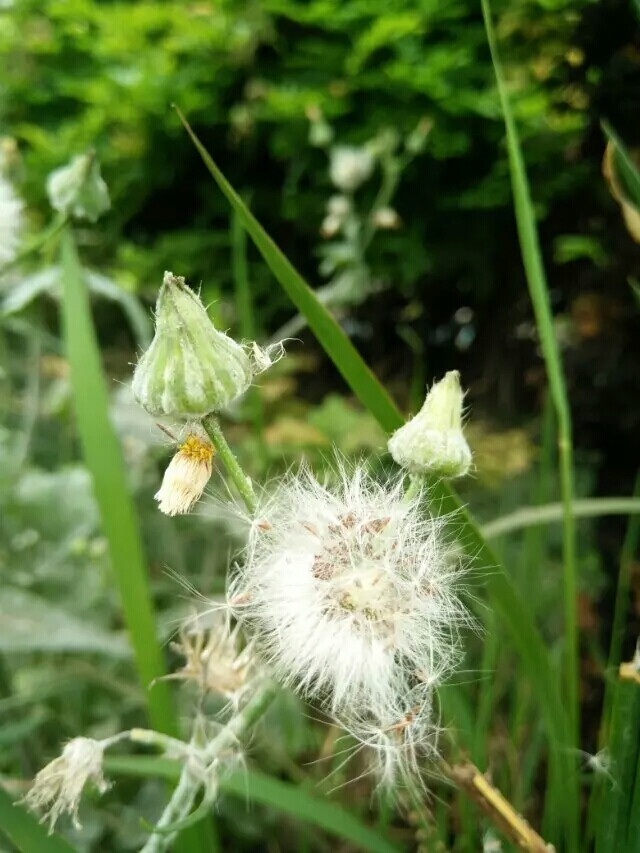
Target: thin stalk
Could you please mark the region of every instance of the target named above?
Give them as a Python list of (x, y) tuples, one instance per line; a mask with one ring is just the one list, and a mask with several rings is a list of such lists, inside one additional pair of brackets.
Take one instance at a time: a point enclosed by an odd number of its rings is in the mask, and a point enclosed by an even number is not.
[[(247, 256), (246, 233), (237, 213), (233, 210), (231, 228), (232, 262), (233, 276), (242, 338), (248, 341), (254, 340), (258, 337), (256, 328), (253, 302), (248, 272)], [(247, 392), (247, 398), (254, 435), (262, 463), (266, 463), (267, 450), (264, 438), (264, 413), (259, 389), (253, 385)]]
[[(521, 508), (511, 513), (497, 518), (482, 525), (481, 530), (486, 539), (493, 539), (506, 534), (533, 527), (561, 521), (564, 517), (564, 507), (562, 503), (551, 503), (543, 505)], [(575, 519), (593, 518), (611, 515), (625, 515), (636, 516), (640, 515), (640, 492), (634, 497), (611, 497), (578, 499), (573, 502), (572, 514)]]
[(206, 417), (202, 423), (227, 471), (250, 513), (255, 512), (257, 502), (251, 480), (243, 471), (227, 442), (217, 417), (213, 414)]
[[(488, 0), (480, 0), (505, 124), (516, 219), (524, 266), (557, 420), (561, 495), (564, 513), (563, 518), (564, 627), (565, 631), (564, 677), (569, 722), (570, 746), (579, 746), (578, 644), (577, 605), (576, 534), (573, 514), (574, 488), (572, 434), (571, 417), (559, 350), (554, 330), (553, 318), (545, 272), (542, 260), (530, 191), (516, 124), (513, 116), (497, 48)], [(578, 805), (577, 790), (573, 790), (569, 809), (574, 839), (578, 820)]]
[(10, 261), (0, 268), (0, 276), (19, 266), (23, 262), (33, 254), (38, 253), (47, 243), (53, 239), (63, 231), (69, 221), (68, 215), (64, 214), (58, 214), (52, 221), (36, 238), (30, 242)]
[[(201, 760), (207, 768), (226, 753), (236, 748), (242, 737), (248, 733), (264, 714), (275, 697), (278, 688), (272, 681), (265, 681), (259, 685), (251, 698), (244, 707), (201, 752)], [(201, 779), (194, 774), (189, 762), (185, 762), (178, 783), (170, 800), (156, 825), (157, 829), (165, 829), (178, 822), (187, 818), (202, 784)], [(177, 833), (159, 834), (152, 834), (142, 849), (141, 853), (161, 853), (171, 848)]]
[(161, 678), (165, 673), (163, 655), (157, 638), (152, 598), (139, 526), (126, 478), (121, 449), (110, 422), (108, 393), (100, 360), (100, 354), (92, 321), (88, 293), (72, 233), (69, 229), (63, 233), (62, 260), (64, 287), (62, 303), (63, 325), (67, 356), (70, 366), (76, 422), (86, 465), (91, 475), (116, 581), (140, 679), (144, 689), (154, 682), (147, 695), (149, 715), (154, 728), (169, 734), (176, 733), (177, 727), (168, 686)]

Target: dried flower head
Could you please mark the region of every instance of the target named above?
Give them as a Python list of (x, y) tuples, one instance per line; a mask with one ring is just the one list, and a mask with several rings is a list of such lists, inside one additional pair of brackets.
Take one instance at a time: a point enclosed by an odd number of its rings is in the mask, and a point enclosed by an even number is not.
[[(331, 711), (347, 728), (366, 742), (376, 730), (382, 736), (417, 704), (414, 717), (423, 733), (429, 726), (432, 689), (460, 659), (459, 627), (468, 617), (454, 590), (461, 569), (444, 540), (442, 519), (429, 518), (421, 504), (421, 495), (405, 496), (401, 478), (387, 487), (373, 480), (361, 466), (351, 471), (340, 465), (334, 486), (323, 486), (308, 469), (284, 479), (259, 508), (252, 529), (244, 563), (239, 567), (231, 588), (231, 602), (277, 679)], [(418, 690), (420, 701), (412, 700)]]
[(19, 246), (23, 222), (23, 203), (16, 195), (12, 185), (0, 175), (0, 266), (10, 262), (14, 259)]
[(23, 800), (29, 808), (38, 811), (45, 810), (42, 820), (48, 820), (50, 834), (61, 814), (67, 813), (71, 816), (75, 827), (81, 827), (78, 817), (78, 811), (81, 795), (86, 783), (92, 780), (100, 793), (104, 793), (109, 786), (102, 773), (102, 766), (104, 743), (83, 737), (78, 737), (68, 742), (64, 748), (62, 754), (47, 765), (36, 775), (33, 785)]
[(472, 454), (462, 430), (462, 410), (463, 394), (458, 371), (449, 371), (441, 381), (435, 383), (427, 395), (422, 408), (417, 415), (394, 433), (388, 443), (388, 448), (395, 461), (408, 471), (418, 474), (430, 473), (445, 477), (455, 477), (467, 474), (471, 468)]
[(330, 178), (333, 184), (341, 191), (350, 193), (358, 189), (372, 174), (375, 162), (372, 154), (368, 149), (349, 146), (335, 146), (330, 153)]
[(198, 619), (185, 624), (180, 631), (180, 642), (172, 644), (174, 649), (186, 659), (184, 665), (169, 677), (176, 679), (195, 682), (202, 692), (214, 692), (231, 701), (233, 705), (237, 705), (247, 685), (255, 671), (254, 660), (251, 643), (242, 648), (238, 625), (232, 628), (227, 615), (223, 614), (217, 622), (209, 627), (204, 627)]
[(187, 513), (200, 498), (212, 474), (212, 460), (214, 453), (214, 447), (207, 439), (196, 433), (189, 433), (179, 447), (165, 471), (161, 487), (155, 495), (160, 511), (171, 516)]

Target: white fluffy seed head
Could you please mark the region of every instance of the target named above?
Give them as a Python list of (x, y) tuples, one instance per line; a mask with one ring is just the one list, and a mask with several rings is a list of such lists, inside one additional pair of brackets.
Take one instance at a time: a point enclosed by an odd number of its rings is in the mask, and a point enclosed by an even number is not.
[(0, 267), (13, 260), (19, 247), (23, 223), (23, 203), (16, 195), (12, 186), (7, 180), (0, 175)]
[[(286, 477), (258, 509), (243, 565), (239, 567), (231, 589), (232, 603), (278, 680), (329, 710), (363, 743), (371, 741), (376, 731), (383, 743), (397, 744), (397, 737), (388, 734), (411, 712), (419, 723), (414, 729), (425, 732), (431, 719), (433, 689), (460, 658), (459, 625), (468, 618), (455, 590), (461, 566), (452, 558), (443, 533), (444, 522), (426, 514), (419, 495), (405, 497), (401, 478), (386, 487), (375, 481), (361, 466), (350, 471), (341, 465), (334, 486), (324, 486), (305, 467), (298, 475)], [(401, 760), (402, 750), (395, 749), (385, 765)], [(425, 742), (423, 736), (410, 742)], [(412, 700), (418, 690), (420, 701)]]
[(66, 813), (71, 815), (75, 828), (81, 828), (78, 816), (78, 809), (82, 792), (86, 783), (91, 780), (102, 794), (109, 786), (102, 773), (103, 743), (89, 738), (79, 737), (68, 742), (64, 748), (62, 754), (39, 771), (31, 788), (24, 799), (27, 806), (36, 811), (44, 810), (43, 819), (48, 821), (51, 833), (59, 817)]

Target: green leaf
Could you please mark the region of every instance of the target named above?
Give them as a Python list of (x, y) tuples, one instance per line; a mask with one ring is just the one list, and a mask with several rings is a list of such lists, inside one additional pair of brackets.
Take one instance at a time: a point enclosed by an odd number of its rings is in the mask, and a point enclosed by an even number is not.
[[(565, 715), (560, 700), (557, 682), (551, 667), (546, 648), (532, 620), (529, 606), (521, 600), (494, 553), (486, 543), (479, 529), (455, 493), (447, 483), (435, 480), (429, 483), (433, 511), (455, 518), (453, 525), (458, 530), (460, 541), (473, 563), (473, 580), (485, 589), (491, 604), (505, 626), (525, 664), (528, 676), (535, 690), (551, 741), (557, 744), (566, 744)], [(263, 229), (213, 161), (181, 113), (177, 110), (205, 164), (234, 209), (281, 285), (304, 316), (325, 350), (363, 404), (368, 407), (385, 431), (390, 432), (402, 425), (402, 417), (385, 390), (365, 364), (342, 330), (306, 283)], [(482, 618), (486, 618), (486, 609), (473, 598), (470, 603)]]
[(602, 128), (613, 148), (613, 163), (615, 171), (626, 200), (636, 208), (640, 210), (640, 173), (626, 147), (616, 132), (608, 122), (602, 121)]
[(8, 793), (0, 786), (0, 838), (3, 834), (23, 853), (73, 853), (74, 848), (58, 835), (48, 835), (46, 828), (34, 817), (20, 805), (16, 805)]
[(608, 747), (612, 766), (613, 784), (605, 778), (601, 783), (606, 789), (601, 801), (596, 834), (596, 853), (609, 853), (626, 850), (627, 825), (631, 815), (631, 807), (640, 747), (640, 687), (636, 682), (629, 680), (620, 680), (616, 688)]
[[(296, 785), (278, 780), (254, 770), (221, 776), (220, 789), (223, 793), (274, 808), (297, 819), (316, 826), (327, 832), (352, 843), (359, 849), (379, 853), (398, 853), (398, 848), (361, 822), (358, 818), (327, 800), (311, 796)], [(170, 759), (141, 756), (137, 757), (110, 757), (105, 758), (105, 770), (111, 773), (146, 777), (157, 776), (174, 780), (180, 776), (181, 764)]]
[[(87, 467), (90, 471), (104, 531), (140, 678), (145, 690), (155, 680), (165, 674), (164, 662), (156, 636), (153, 609), (141, 539), (134, 507), (125, 475), (121, 449), (109, 419), (107, 391), (91, 316), (86, 281), (78, 259), (72, 234), (67, 227), (62, 239), (63, 296), (62, 307), (64, 339), (70, 368), (77, 426)], [(174, 735), (177, 729), (168, 685), (160, 680), (148, 693), (149, 715), (154, 728)]]
[(0, 653), (19, 653), (39, 651), (52, 652), (97, 653), (117, 658), (128, 658), (131, 653), (126, 637), (105, 631), (78, 618), (67, 611), (25, 590), (6, 587), (0, 590)]

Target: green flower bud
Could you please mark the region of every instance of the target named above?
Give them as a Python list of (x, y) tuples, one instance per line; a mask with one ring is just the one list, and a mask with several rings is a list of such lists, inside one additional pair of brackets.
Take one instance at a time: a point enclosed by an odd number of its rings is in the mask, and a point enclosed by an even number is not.
[(69, 164), (54, 171), (48, 176), (46, 187), (50, 202), (54, 209), (66, 215), (95, 222), (110, 206), (108, 188), (101, 175), (99, 165), (94, 152), (74, 157)]
[(458, 371), (450, 371), (431, 388), (419, 413), (393, 434), (388, 443), (389, 452), (400, 466), (415, 474), (429, 473), (445, 477), (458, 477), (469, 473), (472, 461), (472, 454), (462, 431), (462, 407), (463, 395)]
[(247, 390), (252, 380), (253, 371), (251, 358), (242, 346), (213, 326), (199, 297), (186, 286), (184, 278), (166, 271), (156, 305), (156, 331), (151, 345), (141, 358), (134, 372), (132, 387), (134, 397), (146, 411), (155, 416), (168, 416), (176, 418), (198, 418), (227, 407), (231, 402)]

